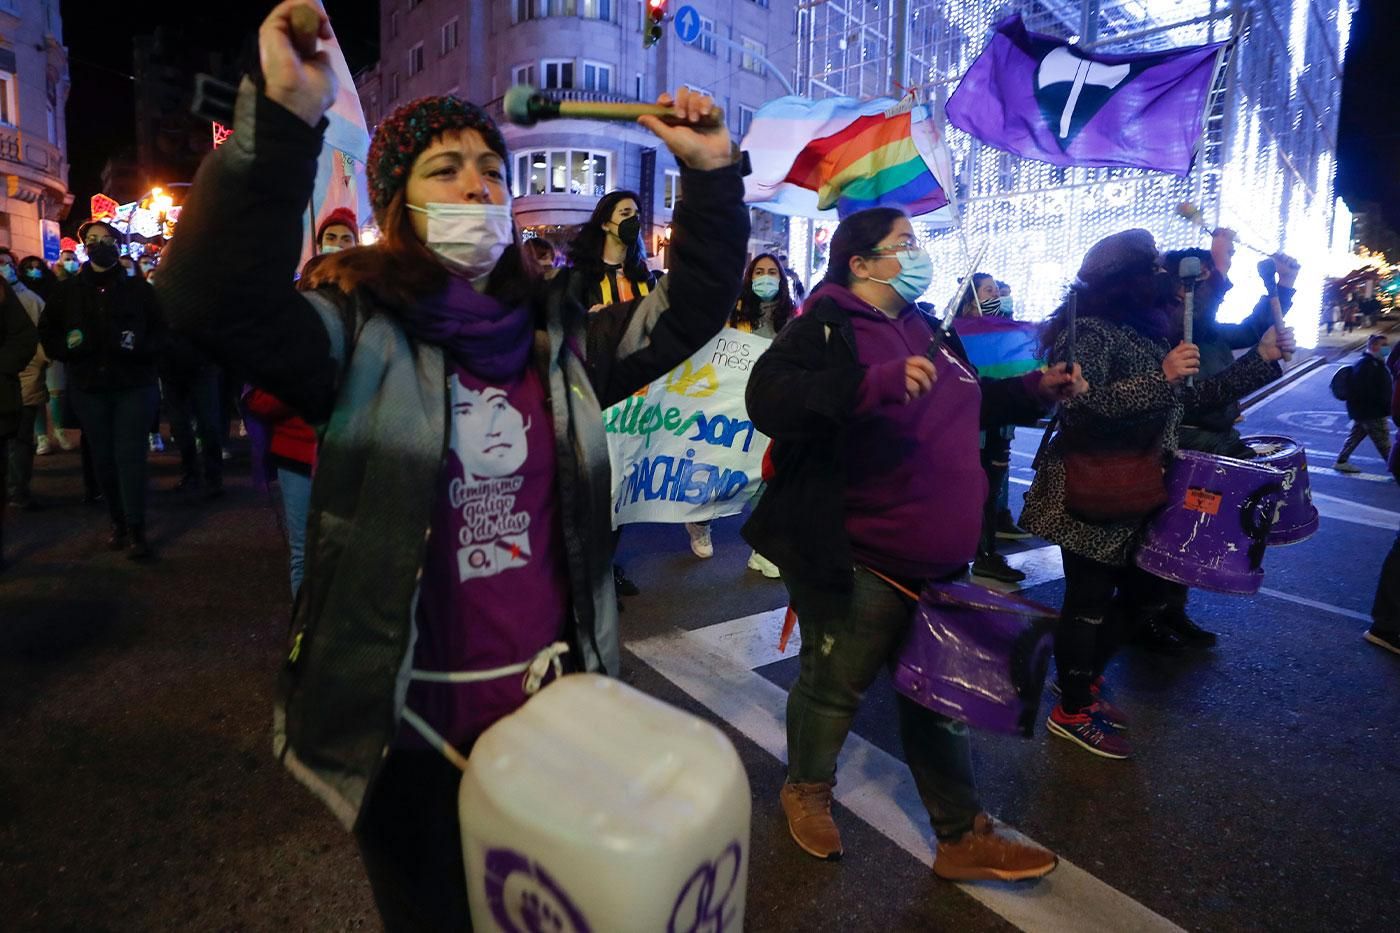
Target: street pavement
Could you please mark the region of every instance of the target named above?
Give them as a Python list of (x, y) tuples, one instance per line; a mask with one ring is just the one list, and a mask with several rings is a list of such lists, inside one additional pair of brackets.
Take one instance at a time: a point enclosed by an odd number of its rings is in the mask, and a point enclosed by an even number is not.
[[(848, 851), (840, 863), (816, 862), (794, 847), (779, 811), (784, 691), (796, 677), (795, 648), (775, 649), (785, 591), (747, 569), (736, 518), (714, 522), (715, 558), (696, 560), (679, 526), (640, 526), (623, 535), (621, 559), (644, 593), (625, 602), (624, 677), (638, 687), (717, 723), (731, 737), (748, 771), (754, 802), (746, 928), (755, 931), (1052, 930), (1382, 930), (1399, 928), (1400, 659), (1362, 641), (1378, 569), (1400, 523), (1400, 494), (1370, 442), (1352, 458), (1364, 473), (1349, 478), (1328, 469), (1348, 430), (1342, 406), (1328, 394), (1329, 365), (1311, 370), (1247, 411), (1244, 433), (1285, 434), (1306, 444), (1322, 528), (1308, 542), (1268, 551), (1264, 592), (1252, 598), (1194, 592), (1191, 614), (1220, 635), (1219, 647), (1173, 660), (1126, 650), (1108, 672), (1112, 695), (1133, 717), (1134, 760), (1101, 760), (1038, 728), (1033, 739), (979, 734), (973, 739), (984, 806), (1062, 856), (1059, 870), (1035, 884), (956, 886), (932, 877), (930, 833), (900, 756), (892, 690), (883, 676), (870, 691), (840, 766), (837, 813)], [(1, 928), (22, 930), (373, 929), (378, 925), (352, 842), (326, 810), (271, 760), (269, 734), (272, 688), (284, 646), (287, 593), (284, 552), (268, 500), (235, 468), (228, 497), (211, 503), (176, 495), (174, 458), (156, 456), (152, 524), (160, 562), (141, 568), (103, 550), (104, 512), (79, 505), (76, 454), (40, 458), (36, 490), (52, 507), (7, 517), (7, 554), (15, 563), (0, 580), (0, 880)], [(1064, 590), (1056, 551), (1035, 539), (1005, 549), (1031, 574), (1025, 595), (1056, 607)], [(1039, 431), (1021, 430), (1013, 448), (1013, 510), (1019, 512)]]

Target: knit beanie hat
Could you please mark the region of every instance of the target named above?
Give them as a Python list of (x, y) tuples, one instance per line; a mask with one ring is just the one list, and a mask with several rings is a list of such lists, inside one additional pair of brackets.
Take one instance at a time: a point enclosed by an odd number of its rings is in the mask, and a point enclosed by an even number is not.
[(405, 185), (411, 165), (420, 153), (437, 137), (448, 130), (473, 129), (480, 133), (487, 146), (507, 163), (507, 180), (509, 176), (509, 160), (505, 142), (495, 123), (482, 108), (453, 96), (421, 98), (401, 106), (379, 124), (370, 145), (367, 168), (371, 202), (376, 222), (383, 226), (383, 214), (393, 196)]
[(316, 242), (319, 244), (327, 228), (336, 225), (345, 226), (354, 233), (357, 241), (359, 229), (354, 212), (346, 207), (339, 207), (327, 214), (321, 221), (316, 230)]
[(1136, 228), (1115, 233), (1096, 242), (1085, 254), (1078, 275), (1079, 279), (1092, 286), (1118, 273), (1134, 268), (1149, 266), (1156, 260), (1158, 253), (1152, 234), (1144, 229)]

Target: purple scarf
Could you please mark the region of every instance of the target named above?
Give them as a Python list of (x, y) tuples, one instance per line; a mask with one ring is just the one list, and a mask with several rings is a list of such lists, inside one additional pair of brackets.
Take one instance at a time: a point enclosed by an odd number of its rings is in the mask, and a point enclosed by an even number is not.
[(417, 340), (441, 347), (456, 363), (484, 381), (499, 382), (517, 377), (524, 370), (533, 342), (533, 328), (528, 307), (509, 308), (490, 296), (479, 293), (463, 278), (451, 275), (446, 289), (438, 295), (424, 300), (411, 310), (401, 312), (400, 321), (410, 336)]

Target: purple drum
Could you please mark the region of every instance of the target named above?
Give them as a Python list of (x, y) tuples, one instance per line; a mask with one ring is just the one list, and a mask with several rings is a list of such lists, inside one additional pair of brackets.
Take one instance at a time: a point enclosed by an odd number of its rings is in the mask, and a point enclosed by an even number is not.
[(1285, 545), (1300, 542), (1312, 536), (1319, 526), (1319, 514), (1312, 501), (1305, 449), (1292, 439), (1284, 436), (1262, 435), (1242, 438), (1243, 443), (1252, 448), (1257, 456), (1253, 462), (1277, 468), (1284, 473), (1282, 492), (1276, 507), (1268, 541), (1271, 546)]
[(1187, 586), (1227, 593), (1254, 594), (1263, 580), (1262, 560), (1277, 501), (1282, 491), (1284, 472), (1266, 465), (1194, 451), (1178, 451), (1167, 473), (1168, 503), (1151, 518), (1135, 560), (1138, 566), (1152, 574)]
[(969, 583), (930, 583), (920, 597), (910, 630), (893, 671), (894, 688), (903, 696), (927, 708), (974, 727), (1029, 736), (1036, 720), (1051, 649), (1051, 636), (1058, 611), (1013, 595), (1000, 593)]

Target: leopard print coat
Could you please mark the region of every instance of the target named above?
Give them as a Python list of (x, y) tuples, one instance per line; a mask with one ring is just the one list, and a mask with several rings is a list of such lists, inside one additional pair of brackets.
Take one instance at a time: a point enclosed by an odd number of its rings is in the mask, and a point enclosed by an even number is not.
[[(1144, 446), (1159, 435), (1167, 463), (1178, 447), (1177, 431), (1185, 407), (1212, 408), (1238, 399), (1282, 375), (1278, 362), (1267, 362), (1253, 349), (1217, 376), (1197, 380), (1193, 388), (1168, 384), (1160, 365), (1171, 347), (1166, 340), (1152, 340), (1129, 328), (1092, 318), (1079, 321), (1075, 353), (1090, 391), (1061, 405), (1060, 432), (1101, 442), (1105, 448)], [(1057, 448), (1058, 436), (1044, 448), (1034, 481), (1026, 497), (1021, 523), (1026, 529), (1075, 554), (1110, 565), (1125, 566), (1139, 543), (1145, 522), (1090, 523), (1068, 514), (1064, 502), (1064, 462)], [(1066, 338), (1062, 333), (1050, 358), (1063, 358)]]

